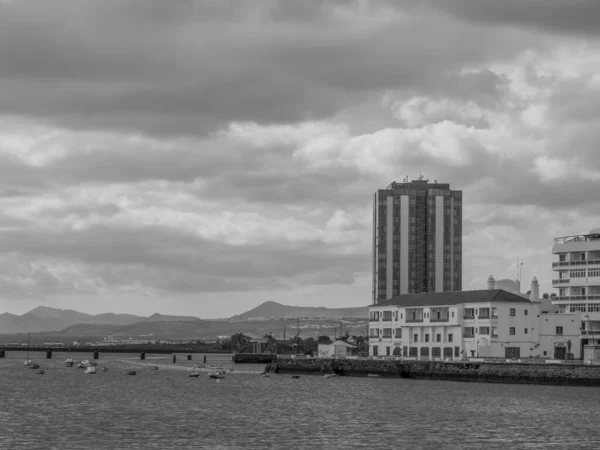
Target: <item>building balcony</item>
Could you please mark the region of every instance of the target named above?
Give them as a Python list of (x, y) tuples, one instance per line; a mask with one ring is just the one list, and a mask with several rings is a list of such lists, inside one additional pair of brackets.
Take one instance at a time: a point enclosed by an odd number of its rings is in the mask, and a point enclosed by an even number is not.
[(405, 322), (408, 323), (422, 323), (423, 321), (423, 319), (406, 319)]
[(493, 339), (497, 339), (499, 337), (498, 334), (491, 334), (491, 338)]
[(390, 322), (394, 319), (390, 318), (383, 318), (382, 321), (385, 322)]
[(600, 260), (579, 260), (575, 261), (563, 261), (553, 262), (552, 265), (553, 268), (560, 267), (578, 266), (595, 265), (600, 265)]
[(553, 285), (560, 284), (564, 284), (569, 283), (570, 279), (553, 279), (552, 282)]
[(445, 317), (447, 318), (440, 318), (430, 319), (430, 322), (437, 322), (435, 323), (444, 322), (449, 322), (449, 318)]
[(581, 330), (581, 335), (584, 336), (592, 336), (600, 338), (600, 329), (596, 330)]
[(476, 336), (473, 334), (463, 334), (463, 338), (473, 338)]
[(479, 315), (478, 318), (481, 319), (490, 319), (490, 315)]
[(496, 319), (497, 321), (498, 317), (497, 315), (491, 315), (491, 319), (494, 319), (492, 320)]
[(572, 295), (570, 296), (557, 296), (553, 301), (572, 301), (591, 300), (600, 300), (600, 295)]

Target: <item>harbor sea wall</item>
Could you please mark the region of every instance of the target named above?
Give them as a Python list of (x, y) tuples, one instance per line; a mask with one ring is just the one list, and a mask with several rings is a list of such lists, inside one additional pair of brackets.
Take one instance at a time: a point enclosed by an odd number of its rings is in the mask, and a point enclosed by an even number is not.
[(342, 376), (372, 376), (398, 378), (429, 379), (472, 382), (563, 385), (600, 387), (600, 366), (566, 363), (553, 364), (540, 362), (460, 362), (377, 360), (312, 358), (308, 359), (280, 359), (271, 366), (270, 370), (283, 374), (313, 374), (336, 373)]

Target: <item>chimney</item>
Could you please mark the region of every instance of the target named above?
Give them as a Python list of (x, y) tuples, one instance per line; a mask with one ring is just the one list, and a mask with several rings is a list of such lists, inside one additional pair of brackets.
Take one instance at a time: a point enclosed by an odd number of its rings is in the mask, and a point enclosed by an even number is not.
[(492, 290), (496, 289), (496, 284), (495, 280), (492, 275), (490, 275), (487, 282), (487, 288), (488, 290)]
[(538, 302), (540, 301), (539, 290), (539, 286), (537, 278), (534, 275), (534, 277), (531, 284), (531, 289), (530, 300), (533, 302)]

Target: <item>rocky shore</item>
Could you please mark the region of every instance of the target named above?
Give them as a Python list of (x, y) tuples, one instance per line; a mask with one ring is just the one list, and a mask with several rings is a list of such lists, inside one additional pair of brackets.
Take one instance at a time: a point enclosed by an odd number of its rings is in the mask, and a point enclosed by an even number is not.
[(431, 379), (455, 381), (525, 384), (537, 384), (583, 386), (600, 386), (600, 366), (569, 362), (554, 364), (539, 361), (521, 362), (462, 362), (377, 360), (329, 359), (312, 358), (308, 359), (279, 359), (271, 367), (271, 371), (283, 374), (310, 374), (321, 375), (327, 373), (335, 373), (341, 376), (372, 376), (396, 378)]

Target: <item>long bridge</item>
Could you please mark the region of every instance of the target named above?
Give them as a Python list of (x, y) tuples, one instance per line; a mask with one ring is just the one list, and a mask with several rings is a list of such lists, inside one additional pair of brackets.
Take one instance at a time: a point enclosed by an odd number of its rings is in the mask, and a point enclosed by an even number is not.
[(192, 360), (192, 354), (204, 353), (203, 354), (225, 354), (233, 356), (231, 353), (219, 353), (207, 351), (205, 349), (190, 347), (167, 347), (160, 348), (148, 346), (137, 346), (132, 345), (124, 346), (60, 346), (38, 345), (18, 346), (20, 345), (4, 345), (0, 344), (0, 358), (4, 358), (7, 352), (46, 352), (46, 359), (51, 359), (53, 352), (68, 353), (85, 353), (92, 354), (94, 359), (98, 359), (101, 353), (140, 353), (140, 359), (145, 359), (146, 354), (180, 354), (187, 354), (187, 359)]
[(206, 364), (207, 355), (225, 357), (230, 357), (232, 362), (241, 363), (260, 363), (271, 362), (275, 357), (275, 353), (236, 353), (207, 351), (205, 348), (176, 346), (170, 347), (161, 347), (130, 345), (124, 346), (60, 346), (38, 345), (21, 346), (17, 345), (6, 345), (0, 344), (0, 359), (6, 357), (7, 352), (46, 352), (46, 359), (52, 359), (53, 352), (62, 353), (85, 353), (92, 354), (94, 359), (100, 359), (100, 353), (138, 353), (141, 360), (145, 359), (145, 354), (172, 354), (174, 362), (176, 359), (176, 354), (185, 354), (188, 360), (192, 360), (193, 355), (201, 356)]

